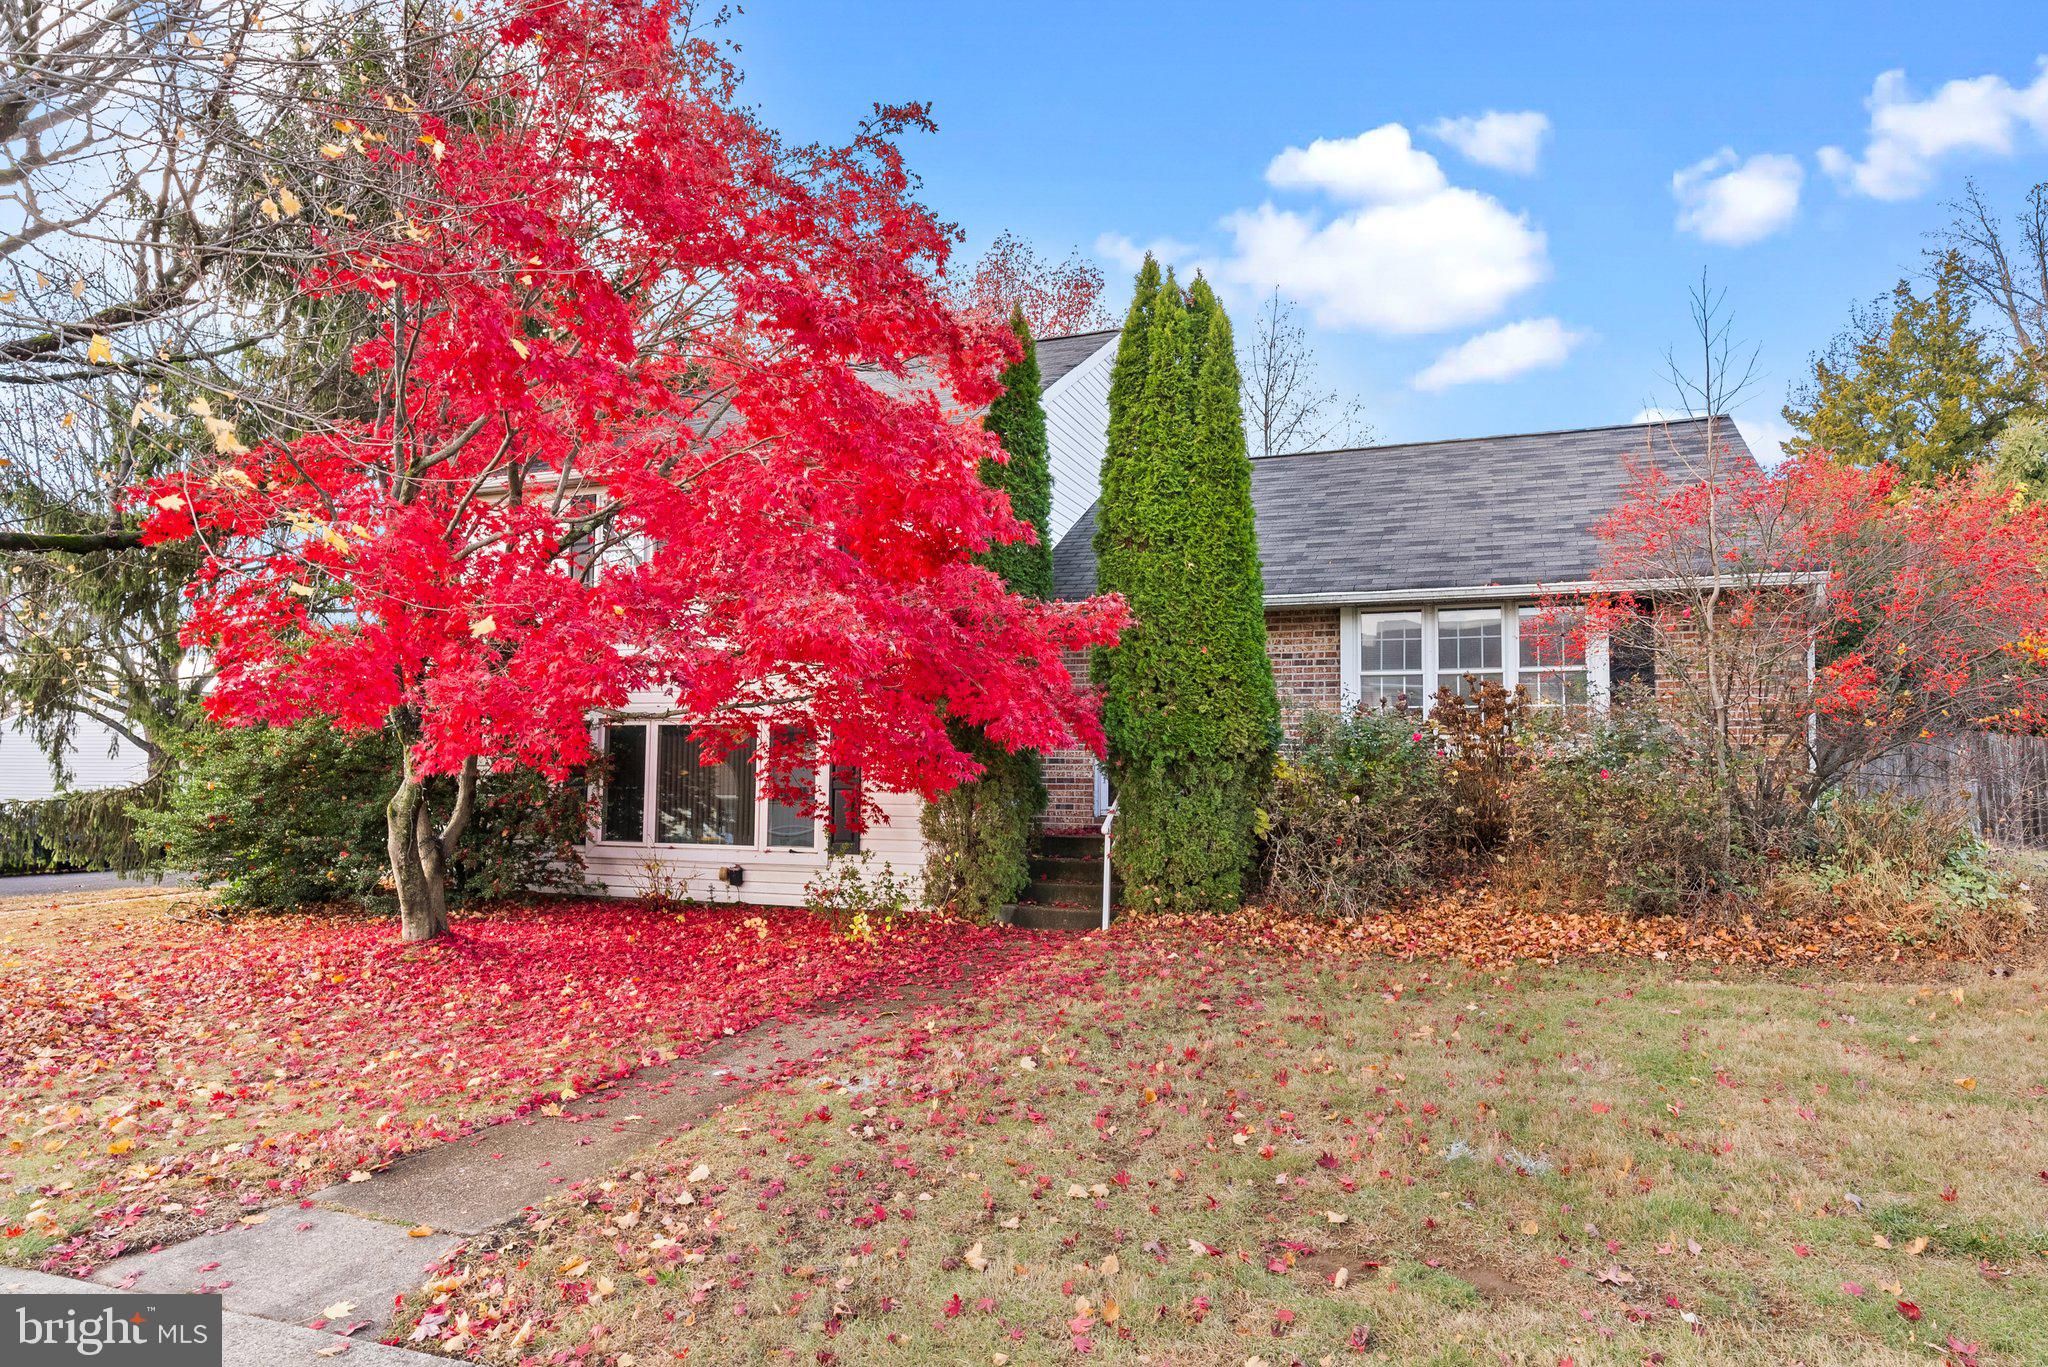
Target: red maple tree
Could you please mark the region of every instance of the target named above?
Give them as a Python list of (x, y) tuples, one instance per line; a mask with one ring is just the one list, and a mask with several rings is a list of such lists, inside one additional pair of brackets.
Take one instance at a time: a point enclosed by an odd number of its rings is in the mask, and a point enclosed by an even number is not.
[(948, 741), (941, 710), (1018, 749), (1101, 743), (1093, 699), (1060, 665), (1063, 651), (1112, 640), (1123, 613), (1114, 600), (1049, 605), (1012, 595), (973, 556), (1026, 531), (977, 472), (999, 450), (977, 420), (1015, 346), (1006, 327), (962, 317), (942, 289), (951, 230), (912, 197), (897, 138), (926, 122), (920, 107), (884, 108), (846, 146), (787, 146), (736, 98), (738, 73), (675, 0), (518, 0), (437, 63), (429, 90), (364, 96), (322, 116), (333, 175), (376, 186), (391, 214), (320, 217), (323, 185), (274, 186), (276, 232), (307, 234), (319, 254), (301, 289), (367, 312), (372, 328), (352, 358), (375, 401), (282, 442), (243, 449), (229, 412), (194, 406), (216, 437), (216, 456), (133, 491), (151, 541), (201, 537), (210, 552), (194, 584), (188, 639), (210, 651), (219, 675), (206, 706), (229, 723), (329, 717), (337, 727), (389, 730), (406, 743), (405, 773), (388, 805), (388, 850), (407, 939), (445, 929), (445, 866), (471, 815), (479, 768), (525, 764), (559, 777), (590, 756), (590, 717), (656, 689), (717, 748), (774, 721), (806, 725), (835, 763), (859, 767), (880, 786), (931, 793), (973, 776), (978, 766)]
[(1738, 817), (1764, 836), (1856, 771), (1908, 744), (1978, 727), (2036, 729), (2048, 700), (2048, 507), (2025, 504), (1983, 478), (1957, 477), (1928, 488), (1905, 487), (1891, 471), (1841, 465), (1817, 451), (1767, 472), (1749, 461), (1708, 461), (1703, 471), (1639, 471), (1624, 502), (1595, 529), (1604, 555), (1585, 614), (1585, 628), (1652, 653), (1658, 713), (1683, 742), (1689, 762), (1714, 775)]

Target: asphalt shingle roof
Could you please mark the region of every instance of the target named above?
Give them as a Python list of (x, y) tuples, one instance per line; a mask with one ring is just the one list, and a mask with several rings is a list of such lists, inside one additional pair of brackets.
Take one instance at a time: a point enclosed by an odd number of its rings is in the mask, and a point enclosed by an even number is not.
[(1048, 388), (1100, 349), (1108, 340), (1117, 335), (1118, 329), (1107, 329), (1090, 332), (1044, 338), (1035, 341), (1042, 388)]
[[(1697, 478), (1706, 466), (1709, 419), (1370, 447), (1262, 458), (1253, 461), (1253, 499), (1267, 597), (1273, 600), (1325, 595), (1377, 595), (1499, 585), (1562, 584), (1586, 579), (1601, 557), (1590, 527), (1621, 501), (1632, 465), (1657, 467), (1674, 480)], [(1093, 506), (1055, 546), (1055, 590), (1062, 599), (1082, 598), (1095, 590)], [(1724, 462), (1754, 461), (1731, 419), (1718, 418), (1712, 430)]]

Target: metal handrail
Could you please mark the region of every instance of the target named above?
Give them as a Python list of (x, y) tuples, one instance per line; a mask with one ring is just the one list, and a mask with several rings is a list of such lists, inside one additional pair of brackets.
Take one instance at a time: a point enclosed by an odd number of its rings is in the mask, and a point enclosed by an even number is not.
[(1101, 830), (1103, 838), (1102, 910), (1101, 929), (1106, 931), (1110, 928), (1111, 914), (1111, 887), (1112, 877), (1111, 866), (1112, 830), (1116, 815), (1116, 803), (1112, 801), (1105, 816)]

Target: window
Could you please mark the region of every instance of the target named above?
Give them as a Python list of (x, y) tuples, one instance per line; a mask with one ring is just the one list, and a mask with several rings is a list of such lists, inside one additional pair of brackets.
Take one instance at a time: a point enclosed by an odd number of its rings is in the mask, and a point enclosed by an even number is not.
[(704, 746), (686, 725), (661, 725), (659, 731), (656, 778), (656, 841), (661, 843), (753, 846), (757, 792), (754, 774), (754, 741), (751, 736), (716, 763), (704, 763)]
[(1534, 606), (1519, 609), (1518, 680), (1534, 704), (1584, 708), (1588, 695), (1583, 621), (1579, 614), (1552, 612)]
[[(808, 727), (784, 725), (773, 727), (770, 733), (771, 767), (786, 758), (790, 766), (787, 772), (787, 784), (798, 793), (815, 796), (816, 774), (812, 759), (814, 749)], [(771, 794), (768, 801), (767, 844), (772, 847), (814, 849), (816, 842), (816, 822), (813, 801), (787, 802)]]
[(646, 780), (647, 727), (643, 725), (608, 725), (604, 731), (604, 747), (607, 763), (602, 799), (601, 838), (606, 841), (637, 843), (645, 839), (644, 815)]
[(834, 855), (858, 853), (860, 849), (860, 774), (857, 768), (832, 764), (829, 771), (828, 794), (828, 853)]
[(1474, 684), (1467, 681), (1468, 674), (1476, 681), (1503, 682), (1502, 613), (1499, 608), (1440, 610), (1437, 615), (1437, 667), (1440, 684), (1463, 696), (1472, 691)]
[(1423, 625), (1421, 612), (1362, 614), (1359, 619), (1361, 656), (1359, 705), (1369, 710), (1403, 707), (1420, 707), (1423, 702)]

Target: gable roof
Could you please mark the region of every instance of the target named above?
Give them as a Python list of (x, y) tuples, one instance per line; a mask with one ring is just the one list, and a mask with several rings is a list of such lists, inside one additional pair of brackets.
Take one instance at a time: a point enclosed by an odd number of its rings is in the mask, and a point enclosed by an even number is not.
[(1119, 334), (1120, 329), (1111, 328), (1088, 332), (1042, 338), (1035, 341), (1042, 390), (1049, 389)]
[[(1252, 461), (1252, 494), (1268, 604), (1424, 597), (1447, 590), (1556, 585), (1585, 581), (1602, 557), (1591, 527), (1622, 500), (1632, 467), (1652, 466), (1679, 480), (1705, 465), (1710, 420), (1725, 461), (1755, 461), (1731, 419), (1725, 417), (1357, 448), (1261, 458)], [(1095, 510), (1092, 506), (1054, 547), (1056, 594), (1063, 599), (1083, 598), (1095, 591)]]

